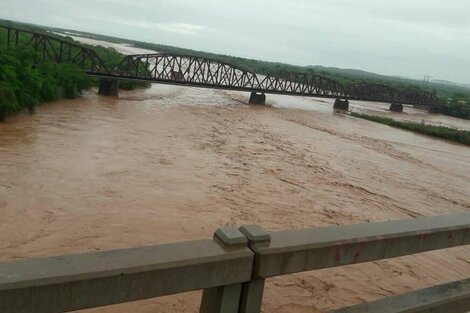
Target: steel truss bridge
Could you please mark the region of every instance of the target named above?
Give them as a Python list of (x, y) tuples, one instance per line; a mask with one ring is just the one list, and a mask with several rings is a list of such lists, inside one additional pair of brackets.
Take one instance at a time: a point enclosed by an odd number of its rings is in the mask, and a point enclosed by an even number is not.
[(38, 52), (38, 62), (48, 61), (72, 63), (78, 65), (88, 75), (107, 79), (146, 81), (146, 82), (219, 89), (243, 91), (265, 94), (276, 94), (366, 101), (396, 103), (413, 105), (434, 106), (438, 104), (436, 94), (417, 88), (400, 89), (382, 84), (363, 82), (345, 86), (333, 79), (315, 74), (295, 73), (262, 76), (233, 65), (216, 60), (187, 55), (178, 55), (163, 53), (128, 55), (117, 65), (107, 65), (92, 48), (76, 44), (61, 36), (55, 36), (50, 33), (40, 33), (28, 31), (6, 26), (0, 26), (0, 42), (5, 42), (7, 46), (28, 45)]

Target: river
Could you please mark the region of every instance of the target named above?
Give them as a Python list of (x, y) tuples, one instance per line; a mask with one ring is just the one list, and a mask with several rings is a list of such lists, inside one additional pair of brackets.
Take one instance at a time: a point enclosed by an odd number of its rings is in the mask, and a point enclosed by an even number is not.
[[(388, 220), (470, 211), (470, 149), (464, 146), (332, 112), (332, 100), (267, 95), (269, 106), (247, 106), (247, 93), (160, 85), (148, 89), (121, 92), (120, 98), (98, 97), (95, 90), (88, 91), (80, 99), (59, 101), (39, 106), (35, 115), (19, 114), (0, 125), (0, 260), (83, 252), (210, 238), (218, 227), (257, 223), (267, 229), (276, 230)], [(450, 281), (470, 277), (470, 250), (464, 247), (415, 256), (286, 276), (268, 280), (264, 300), (264, 312), (319, 312)], [(86, 312), (197, 312), (201, 292), (184, 294), (91, 310)], [(401, 118), (468, 129), (468, 122), (406, 108)], [(352, 111), (372, 111), (385, 115), (398, 115), (386, 111), (386, 105), (352, 102)]]

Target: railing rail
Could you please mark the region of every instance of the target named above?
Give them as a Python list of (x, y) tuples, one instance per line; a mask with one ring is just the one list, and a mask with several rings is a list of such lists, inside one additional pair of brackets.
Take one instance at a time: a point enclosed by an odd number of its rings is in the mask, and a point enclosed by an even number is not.
[[(255, 225), (243, 226), (239, 229), (223, 228), (216, 232), (213, 240), (193, 241), (155, 246), (83, 254), (0, 262), (0, 312), (62, 312), (126, 302), (195, 290), (204, 289), (201, 305), (201, 313), (260, 313), (265, 279), (274, 276), (383, 259), (470, 244), (470, 212), (436, 217), (425, 217), (407, 220), (328, 227), (270, 233)], [(460, 286), (458, 297), (455, 292), (446, 296), (446, 305), (454, 305), (470, 310), (469, 281)], [(435, 291), (450, 290), (453, 285), (435, 287), (429, 291), (422, 291), (436, 301), (427, 303), (427, 307), (438, 307), (443, 303)], [(391, 298), (382, 302), (362, 305), (379, 306), (393, 306)], [(413, 294), (407, 298), (410, 306), (423, 306), (423, 301), (414, 301)], [(404, 310), (394, 306), (395, 310), (382, 312), (428, 312)], [(337, 312), (360, 312), (347, 310)]]
[(271, 241), (269, 246), (255, 243), (252, 247), (258, 258), (256, 269), (256, 275), (264, 278), (286, 274), (372, 261), (396, 257), (462, 245), (470, 243), (469, 213), (463, 213), (437, 217), (425, 217), (413, 219), (341, 226), (337, 226), (275, 232), (271, 233)]
[(470, 307), (470, 278), (465, 280), (457, 281), (428, 288), (404, 294), (390, 297), (375, 301), (341, 309), (331, 312), (332, 313), (401, 313), (405, 312), (412, 313), (426, 313), (437, 312), (464, 313), (468, 312)]
[(228, 232), (227, 239), (241, 239), (241, 245), (223, 246), (212, 240), (193, 241), (163, 245), (74, 255), (30, 259), (0, 263), (0, 312), (26, 312), (30, 313), (63, 312), (114, 304), (178, 293), (241, 283), (251, 279), (254, 254), (246, 246), (246, 238), (241, 235), (230, 236)]

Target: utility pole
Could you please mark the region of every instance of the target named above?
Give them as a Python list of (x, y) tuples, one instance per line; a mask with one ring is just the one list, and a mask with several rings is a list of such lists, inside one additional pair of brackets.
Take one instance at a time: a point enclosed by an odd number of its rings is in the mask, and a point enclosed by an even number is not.
[(423, 82), (423, 88), (426, 89), (427, 89), (427, 88), (429, 84), (430, 78), (431, 78), (429, 74), (428, 76), (427, 73), (424, 77)]

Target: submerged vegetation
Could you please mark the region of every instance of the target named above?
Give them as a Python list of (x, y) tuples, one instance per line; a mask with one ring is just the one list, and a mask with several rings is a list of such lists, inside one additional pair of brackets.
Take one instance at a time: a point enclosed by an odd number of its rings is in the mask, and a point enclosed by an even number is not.
[(356, 117), (368, 120), (386, 125), (393, 127), (400, 128), (423, 134), (434, 137), (441, 138), (464, 144), (470, 145), (470, 131), (456, 129), (447, 127), (430, 125), (407, 122), (398, 121), (390, 118), (384, 117), (374, 116), (362, 114), (351, 112), (350, 115)]
[(0, 46), (0, 121), (7, 116), (26, 108), (33, 112), (36, 105), (40, 103), (56, 100), (60, 98), (74, 98), (80, 95), (83, 90), (91, 86), (91, 79), (88, 78), (83, 71), (73, 64), (58, 64), (47, 62), (36, 65), (38, 54), (29, 47), (8, 48)]

